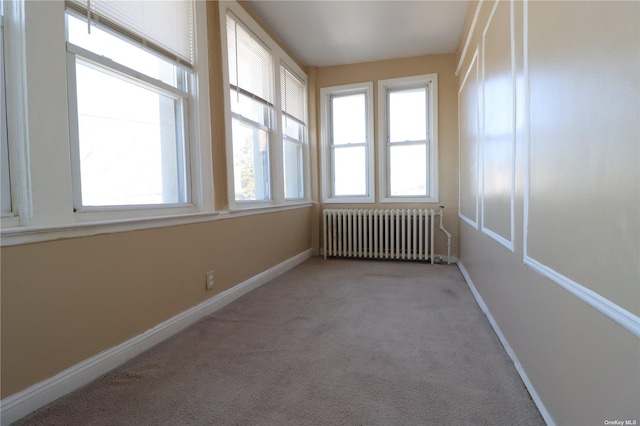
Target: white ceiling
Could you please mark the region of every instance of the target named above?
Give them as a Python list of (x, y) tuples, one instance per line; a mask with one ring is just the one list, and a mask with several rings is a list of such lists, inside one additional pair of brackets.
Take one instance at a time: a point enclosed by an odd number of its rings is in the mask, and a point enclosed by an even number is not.
[(304, 65), (326, 66), (434, 54), (455, 52), (462, 36), (464, 22), (470, 2), (455, 0), (426, 1), (376, 0), (336, 1), (320, 0), (255, 0), (244, 2), (270, 29)]

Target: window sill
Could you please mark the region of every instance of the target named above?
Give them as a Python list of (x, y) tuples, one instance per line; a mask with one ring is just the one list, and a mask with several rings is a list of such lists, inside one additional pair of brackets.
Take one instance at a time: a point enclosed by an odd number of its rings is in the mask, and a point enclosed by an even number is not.
[(220, 213), (234, 216), (238, 216), (256, 214), (276, 212), (308, 207), (312, 206), (314, 203), (310, 201), (291, 202), (286, 204), (276, 205), (256, 205), (244, 204), (240, 206), (236, 203), (235, 207), (232, 208), (225, 212), (220, 212)]
[(433, 204), (435, 203), (439, 203), (439, 197), (386, 197), (380, 199), (380, 203), (417, 203), (415, 204), (422, 203), (420, 204), (429, 203)]
[(97, 235), (166, 227), (206, 222), (217, 220), (231, 219), (236, 217), (277, 212), (309, 207), (314, 203), (308, 202), (285, 205), (248, 209), (201, 213), (184, 214), (171, 216), (138, 218), (122, 220), (102, 221), (46, 226), (17, 226), (0, 230), (0, 242), (2, 247), (28, 244), (64, 239), (86, 237)]
[(323, 204), (371, 204), (375, 203), (375, 199), (372, 197), (339, 197), (331, 198), (323, 199)]

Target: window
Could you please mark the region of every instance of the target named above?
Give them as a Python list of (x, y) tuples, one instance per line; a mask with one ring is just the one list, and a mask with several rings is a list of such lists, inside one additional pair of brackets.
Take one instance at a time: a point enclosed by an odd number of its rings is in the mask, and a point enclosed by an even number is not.
[[(6, 186), (11, 188), (11, 212), (3, 203), (2, 246), (68, 237), (155, 227), (206, 219), (213, 210), (213, 201), (206, 23), (206, 3), (198, 1), (160, 2), (91, 0), (88, 18), (86, 0), (39, 2), (16, 0), (2, 2), (6, 89), (2, 113), (8, 124), (3, 140), (2, 172), (10, 171), (10, 185), (0, 176), (3, 197)], [(179, 31), (180, 23), (186, 23), (184, 32)]]
[(379, 103), (380, 151), (380, 193), (382, 202), (438, 202), (437, 167), (437, 74), (425, 75), (378, 81)]
[(325, 202), (374, 202), (373, 183), (373, 152), (372, 148), (373, 128), (373, 83), (364, 83), (352, 85), (331, 87), (321, 89), (321, 104), (323, 144), (322, 158), (324, 171), (323, 196)]
[(285, 199), (303, 199), (305, 195), (305, 185), (304, 168), (306, 148), (305, 101), (305, 84), (283, 65), (280, 66), (281, 95), (283, 141), (284, 183)]
[(74, 191), (74, 206), (77, 211), (120, 206), (186, 205), (191, 203), (189, 147), (189, 118), (190, 86), (193, 81), (193, 6), (191, 2), (117, 2), (93, 0), (91, 4), (91, 20), (100, 22), (100, 27), (87, 22), (84, 2), (71, 2), (66, 14), (68, 95)]
[(241, 6), (234, 2), (220, 2), (222, 23), (226, 29), (223, 39), (227, 47), (225, 80), (228, 84), (228, 99), (226, 105), (230, 127), (227, 137), (227, 153), (230, 176), (229, 181), (230, 208), (248, 208), (282, 204), (304, 200), (307, 196), (308, 154), (306, 116), (306, 77), (302, 71), (247, 13)]
[(273, 124), (273, 97), (272, 93), (273, 71), (273, 59), (270, 50), (229, 11), (227, 18), (227, 33), (230, 97), (232, 120), (233, 181), (236, 201), (262, 201), (271, 199), (270, 140)]

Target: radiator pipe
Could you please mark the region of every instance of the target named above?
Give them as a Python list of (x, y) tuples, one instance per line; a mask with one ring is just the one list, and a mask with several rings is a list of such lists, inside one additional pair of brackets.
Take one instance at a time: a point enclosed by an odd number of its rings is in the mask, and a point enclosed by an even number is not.
[(447, 263), (450, 264), (451, 256), (450, 254), (451, 250), (451, 234), (443, 227), (444, 206), (440, 206), (439, 209), (440, 223), (439, 228), (446, 234), (448, 239), (447, 246), (448, 246), (447, 253)]
[(328, 259), (327, 258), (327, 241), (328, 237), (327, 224), (327, 213), (323, 211), (323, 228), (322, 232), (323, 238), (323, 246), (324, 260)]

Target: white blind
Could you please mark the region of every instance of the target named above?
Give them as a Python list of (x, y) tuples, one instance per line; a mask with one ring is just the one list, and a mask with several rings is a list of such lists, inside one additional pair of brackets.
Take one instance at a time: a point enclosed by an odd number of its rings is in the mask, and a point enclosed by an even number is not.
[(91, 18), (99, 23), (104, 23), (116, 30), (133, 38), (164, 55), (193, 66), (194, 58), (194, 7), (193, 0), (128, 0), (124, 1), (104, 0), (74, 0), (68, 3), (79, 5), (86, 11), (87, 5), (91, 10)]
[(281, 94), (282, 111), (288, 115), (306, 124), (305, 115), (305, 86), (300, 80), (285, 67), (281, 65), (280, 70)]
[(229, 81), (231, 86), (255, 96), (269, 104), (273, 104), (272, 82), (273, 78), (273, 63), (271, 51), (229, 11), (227, 17), (227, 36), (229, 71)]

